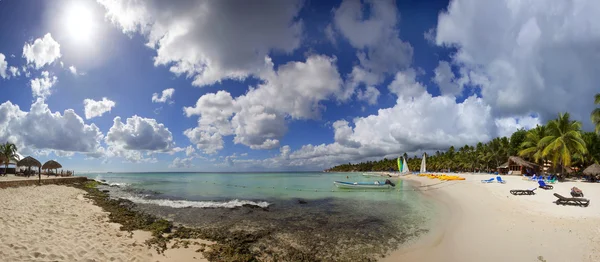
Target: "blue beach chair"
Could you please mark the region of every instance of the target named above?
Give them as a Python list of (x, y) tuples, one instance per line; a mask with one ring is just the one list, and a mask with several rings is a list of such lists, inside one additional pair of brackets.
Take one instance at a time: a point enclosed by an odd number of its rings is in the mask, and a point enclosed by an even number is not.
[(546, 189), (546, 190), (551, 189), (553, 189), (553, 186), (552, 185), (548, 185), (542, 180), (538, 180), (539, 188)]
[(496, 178), (498, 182), (503, 184), (507, 182), (505, 180), (501, 180), (503, 179), (499, 176), (496, 177)]
[(491, 178), (487, 180), (481, 180), (482, 183), (490, 183), (494, 182), (494, 178)]

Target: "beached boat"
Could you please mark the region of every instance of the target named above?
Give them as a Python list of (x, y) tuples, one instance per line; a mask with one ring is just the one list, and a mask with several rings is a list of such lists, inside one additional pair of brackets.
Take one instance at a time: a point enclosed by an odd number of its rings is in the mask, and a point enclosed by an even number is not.
[(335, 186), (339, 188), (352, 189), (388, 189), (396, 186), (389, 180), (385, 180), (387, 181), (383, 183), (378, 181), (370, 182), (352, 182), (338, 181), (334, 181)]
[(382, 176), (380, 174), (376, 173), (362, 173), (363, 176), (370, 176), (368, 177), (373, 176)]

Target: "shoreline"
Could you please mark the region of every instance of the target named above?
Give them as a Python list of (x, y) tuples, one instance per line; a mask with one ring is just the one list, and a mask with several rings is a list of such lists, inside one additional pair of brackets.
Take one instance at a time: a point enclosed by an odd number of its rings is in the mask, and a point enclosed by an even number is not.
[(554, 190), (536, 192), (535, 196), (512, 196), (507, 192), (511, 189), (523, 189), (534, 186), (534, 182), (526, 181), (516, 176), (503, 176), (507, 184), (482, 184), (479, 180), (486, 179), (491, 175), (473, 174), (456, 174), (465, 177), (466, 181), (451, 181), (436, 185), (440, 181), (412, 175), (401, 178), (406, 181), (412, 181), (433, 186), (421, 192), (422, 195), (435, 201), (443, 208), (448, 208), (438, 219), (438, 224), (415, 242), (405, 246), (388, 255), (380, 261), (499, 261), (600, 261), (600, 230), (596, 228), (600, 220), (600, 208), (592, 203), (588, 208), (557, 205), (551, 202), (554, 197), (552, 193), (567, 195), (564, 191), (572, 186), (585, 187), (584, 191), (589, 199), (595, 200), (600, 184), (562, 183), (556, 185)]

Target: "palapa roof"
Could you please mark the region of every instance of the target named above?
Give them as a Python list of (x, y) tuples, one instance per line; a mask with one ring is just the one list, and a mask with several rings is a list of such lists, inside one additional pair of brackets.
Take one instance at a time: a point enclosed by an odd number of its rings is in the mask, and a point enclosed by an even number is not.
[(500, 168), (508, 168), (509, 166), (509, 162), (505, 162), (505, 163), (497, 167)]
[(59, 163), (53, 160), (50, 160), (48, 161), (42, 165), (42, 169), (55, 169), (62, 168), (62, 165)]
[(30, 156), (24, 158), (17, 162), (17, 166), (30, 166), (41, 167), (41, 163), (37, 160), (34, 158)]
[(513, 162), (520, 166), (526, 166), (524, 167), (535, 168), (540, 166), (536, 164), (525, 160), (517, 156), (510, 156), (509, 158), (509, 162)]
[(583, 173), (587, 175), (600, 175), (600, 165), (597, 163), (595, 163), (591, 165), (584, 170)]

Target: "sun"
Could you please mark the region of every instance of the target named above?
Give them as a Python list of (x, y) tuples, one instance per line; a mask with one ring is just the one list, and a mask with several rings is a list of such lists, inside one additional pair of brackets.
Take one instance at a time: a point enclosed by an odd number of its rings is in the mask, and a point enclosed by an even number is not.
[(94, 35), (95, 27), (94, 19), (93, 14), (89, 8), (79, 1), (80, 2), (73, 2), (67, 7), (66, 12), (64, 19), (65, 24), (64, 26), (69, 36), (72, 40), (76, 42), (83, 43), (90, 42)]

